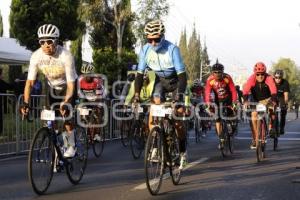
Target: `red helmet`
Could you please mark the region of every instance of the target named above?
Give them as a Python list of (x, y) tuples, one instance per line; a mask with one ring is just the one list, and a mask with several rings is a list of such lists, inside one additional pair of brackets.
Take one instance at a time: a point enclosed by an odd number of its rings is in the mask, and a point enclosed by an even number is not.
[(255, 64), (254, 69), (254, 73), (265, 73), (266, 71), (266, 67), (264, 63), (263, 62), (259, 62)]

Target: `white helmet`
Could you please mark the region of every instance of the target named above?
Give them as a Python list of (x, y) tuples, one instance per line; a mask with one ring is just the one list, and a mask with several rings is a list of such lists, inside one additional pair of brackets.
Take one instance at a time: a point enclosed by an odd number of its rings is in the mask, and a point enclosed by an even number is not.
[(45, 24), (41, 26), (40, 26), (38, 30), (38, 38), (59, 38), (60, 34), (59, 30), (55, 25), (49, 24)]
[(165, 26), (163, 24), (161, 20), (153, 20), (155, 21), (151, 21), (147, 23), (144, 29), (144, 32), (146, 36), (150, 36), (163, 35), (165, 32)]
[(94, 66), (92, 64), (88, 63), (87, 64), (83, 64), (81, 68), (81, 73), (86, 74), (93, 73), (94, 71)]

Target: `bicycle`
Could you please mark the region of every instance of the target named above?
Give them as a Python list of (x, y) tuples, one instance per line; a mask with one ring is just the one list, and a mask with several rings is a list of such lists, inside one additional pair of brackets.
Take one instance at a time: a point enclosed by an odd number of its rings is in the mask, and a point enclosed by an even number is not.
[(145, 139), (149, 132), (148, 127), (147, 121), (146, 112), (144, 112), (144, 108), (142, 106), (141, 108), (139, 104), (133, 104), (132, 106), (133, 110), (134, 118), (132, 122), (129, 138), (130, 142), (131, 153), (132, 153), (134, 159), (139, 159), (145, 146)]
[[(125, 119), (127, 120), (122, 120), (121, 123), (121, 129), (120, 133), (121, 137), (121, 142), (124, 147), (127, 147), (129, 144), (130, 129), (132, 125), (132, 121), (131, 119), (129, 120)], [(132, 112), (133, 111), (129, 108), (125, 108), (124, 111), (124, 116), (126, 117), (130, 116), (130, 115)]]
[(172, 104), (168, 103), (163, 104), (165, 105), (151, 105), (150, 109), (153, 117), (153, 127), (150, 132), (146, 143), (144, 163), (145, 163), (145, 175), (146, 183), (148, 190), (152, 195), (156, 195), (159, 191), (161, 186), (164, 172), (167, 167), (169, 168), (169, 172), (172, 179), (173, 185), (178, 185), (181, 179), (180, 160), (179, 143), (175, 131), (174, 121), (172, 117), (173, 110), (172, 108)]
[[(58, 172), (66, 171), (67, 176), (70, 182), (75, 185), (79, 183), (83, 176), (87, 163), (88, 152), (87, 147), (87, 139), (86, 134), (84, 129), (76, 125), (74, 133), (75, 135), (75, 143), (76, 153), (73, 158), (64, 158), (63, 154), (66, 148), (63, 145), (62, 133), (54, 128), (55, 115), (55, 111), (51, 110), (46, 110), (44, 109), (41, 113), (41, 120), (46, 121), (47, 126), (40, 128), (36, 133), (34, 137), (29, 151), (28, 164), (28, 174), (29, 180), (33, 189), (35, 193), (41, 195), (45, 193), (50, 185), (53, 176), (54, 168)], [(41, 169), (41, 172), (38, 170)]]
[(261, 162), (266, 156), (266, 137), (268, 133), (266, 117), (265, 117), (267, 112), (267, 108), (266, 106), (262, 104), (258, 104), (257, 106), (256, 104), (256, 111), (258, 114), (257, 126), (258, 128), (258, 134), (256, 138), (256, 150), (257, 162)]
[(222, 114), (221, 121), (221, 125), (222, 129), (220, 143), (220, 149), (222, 156), (222, 157), (226, 157), (234, 153), (234, 136), (232, 124), (232, 120), (229, 120), (228, 117), (230, 117), (229, 110), (229, 109), (233, 111), (234, 114), (233, 108), (230, 106), (222, 106), (221, 109)]
[(100, 157), (102, 154), (104, 149), (105, 141), (105, 136), (104, 127), (97, 127), (95, 126), (99, 126), (100, 120), (101, 122), (100, 117), (103, 117), (103, 111), (101, 108), (97, 107), (91, 107), (89, 108), (85, 106), (81, 108), (78, 108), (80, 115), (81, 119), (86, 127), (87, 136), (88, 140), (88, 149), (91, 145), (94, 153), (95, 157)]
[(281, 108), (278, 106), (275, 111), (276, 112), (275, 119), (276, 121), (275, 122), (276, 126), (275, 131), (276, 129), (276, 134), (274, 135), (273, 142), (273, 151), (276, 151), (278, 147), (278, 143), (279, 133), (280, 135), (279, 131), (279, 127), (281, 118), (280, 119)]

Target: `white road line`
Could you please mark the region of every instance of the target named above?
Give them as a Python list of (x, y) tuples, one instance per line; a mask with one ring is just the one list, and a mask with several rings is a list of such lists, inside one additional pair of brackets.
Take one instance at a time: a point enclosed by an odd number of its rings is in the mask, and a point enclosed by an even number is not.
[[(295, 135), (299, 135), (300, 137), (300, 132), (294, 132), (290, 131), (292, 132), (287, 131), (287, 133), (286, 131), (284, 135), (290, 135), (288, 134), (293, 135), (294, 134)], [(242, 131), (244, 130), (239, 130), (240, 134), (245, 133), (251, 133), (251, 131), (250, 130)]]
[(19, 159), (29, 157), (26, 155), (22, 156), (15, 156), (7, 158), (3, 158), (2, 160), (0, 157), (0, 162), (3, 161), (7, 161)]
[[(300, 138), (285, 138), (281, 137), (280, 136), (279, 141), (300, 141)], [(252, 140), (252, 137), (235, 137), (235, 139), (242, 140)]]
[[(198, 164), (203, 163), (209, 159), (210, 158), (207, 158), (205, 157), (188, 164), (183, 170), (184, 171), (192, 167), (193, 167)], [(133, 188), (131, 191), (140, 190), (146, 189), (147, 188), (146, 183), (142, 183), (144, 184), (141, 184)], [(166, 172), (163, 176), (163, 180), (164, 180), (170, 177), (169, 171), (167, 174)], [(154, 184), (157, 182), (155, 181), (154, 181), (150, 184)]]

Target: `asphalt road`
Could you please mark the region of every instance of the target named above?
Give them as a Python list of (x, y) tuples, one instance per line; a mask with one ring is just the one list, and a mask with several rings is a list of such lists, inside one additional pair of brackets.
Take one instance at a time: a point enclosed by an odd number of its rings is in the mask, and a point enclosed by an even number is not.
[(169, 178), (164, 179), (159, 195), (152, 197), (145, 186), (143, 164), (143, 157), (139, 160), (134, 160), (131, 155), (129, 149), (123, 147), (119, 141), (113, 141), (106, 144), (102, 157), (98, 158), (93, 157), (91, 150), (86, 172), (80, 184), (75, 186), (70, 183), (64, 173), (58, 173), (54, 175), (51, 185), (45, 196), (38, 196), (32, 190), (27, 177), (27, 157), (23, 156), (0, 160), (0, 199), (43, 199), (47, 200), (54, 199), (74, 200), (101, 199), (107, 200), (116, 199), (130, 200), (135, 199), (179, 199), (210, 199), (217, 200), (222, 199), (235, 200), (300, 200), (300, 183), (294, 183), (298, 178), (300, 181), (300, 171), (294, 168), (300, 165), (300, 120), (294, 120), (293, 115), (289, 115), (285, 135), (279, 139), (279, 150), (275, 152), (271, 148), (273, 140), (268, 140), (267, 158), (262, 163), (257, 163), (255, 151), (250, 149), (250, 132), (248, 124), (241, 124), (238, 135), (235, 141), (235, 151), (233, 155), (227, 158), (223, 159), (217, 147), (218, 141), (213, 130), (198, 144), (194, 143), (193, 134), (191, 130), (188, 149), (189, 155), (189, 163), (178, 186), (174, 186)]

